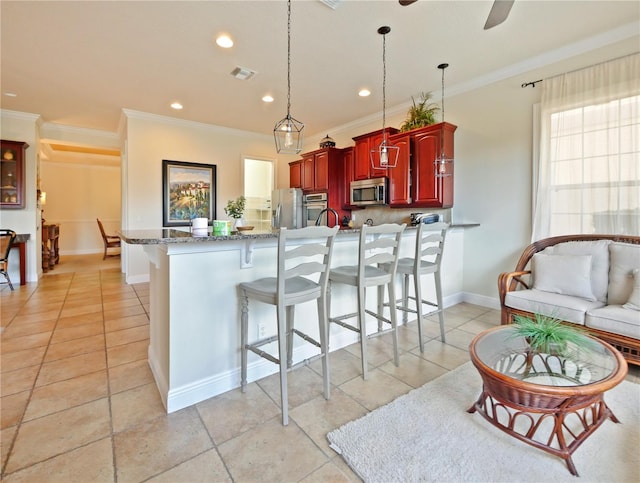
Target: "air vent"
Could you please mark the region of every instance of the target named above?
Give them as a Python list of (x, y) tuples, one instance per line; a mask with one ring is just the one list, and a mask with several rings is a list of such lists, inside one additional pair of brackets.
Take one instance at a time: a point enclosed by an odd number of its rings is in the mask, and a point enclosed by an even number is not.
[(318, 0), (322, 3), (334, 10), (344, 1), (342, 0)]
[(247, 68), (241, 67), (236, 67), (231, 73), (231, 75), (238, 79), (243, 80), (248, 80), (255, 76), (257, 72)]

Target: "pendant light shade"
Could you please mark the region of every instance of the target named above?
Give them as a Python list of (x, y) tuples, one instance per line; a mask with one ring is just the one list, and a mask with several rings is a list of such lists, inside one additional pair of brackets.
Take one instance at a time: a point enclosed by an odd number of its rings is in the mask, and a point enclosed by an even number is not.
[[(435, 173), (436, 177), (447, 177), (453, 175), (453, 158), (448, 156), (445, 152), (444, 137), (444, 125), (441, 134), (441, 139), (440, 152), (435, 161)], [(444, 85), (444, 71), (450, 65), (447, 63), (438, 64), (438, 68), (442, 71), (441, 101), (442, 123), (446, 122), (445, 121), (444, 94), (445, 83)]]
[(399, 147), (391, 145), (389, 143), (385, 126), (386, 122), (386, 36), (391, 30), (389, 26), (382, 26), (376, 31), (383, 36), (383, 87), (382, 91), (383, 95), (383, 137), (380, 145), (371, 150), (370, 154), (371, 164), (374, 169), (384, 169), (396, 167), (399, 153)]
[(288, 20), (287, 25), (288, 29), (287, 44), (287, 113), (285, 118), (277, 122), (274, 128), (274, 135), (277, 153), (299, 154), (302, 150), (303, 142), (304, 123), (293, 118), (290, 114), (290, 108), (291, 104), (290, 100), (291, 84), (290, 80), (291, 62), (291, 0), (288, 0)]

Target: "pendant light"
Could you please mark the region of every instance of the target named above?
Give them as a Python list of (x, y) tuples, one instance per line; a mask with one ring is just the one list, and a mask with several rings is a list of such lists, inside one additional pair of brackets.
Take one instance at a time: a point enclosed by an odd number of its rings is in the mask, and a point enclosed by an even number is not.
[(274, 135), (277, 153), (283, 153), (297, 154), (302, 152), (304, 124), (291, 117), (290, 112), (290, 98), (291, 84), (290, 80), (291, 62), (291, 0), (288, 0), (288, 22), (287, 67), (288, 71), (287, 78), (287, 114), (285, 118), (277, 122), (274, 128)]
[(385, 125), (386, 121), (386, 36), (391, 30), (389, 26), (382, 26), (376, 31), (383, 36), (383, 87), (382, 91), (383, 97), (383, 136), (382, 141), (379, 146), (371, 150), (370, 154), (371, 164), (374, 169), (386, 169), (396, 167), (399, 153), (399, 147), (388, 144), (387, 134)]
[(452, 176), (453, 172), (453, 159), (447, 156), (445, 152), (444, 141), (445, 129), (444, 125), (445, 119), (444, 94), (445, 85), (444, 82), (444, 75), (445, 69), (450, 65), (447, 63), (438, 64), (438, 68), (442, 70), (441, 102), (442, 120), (443, 126), (440, 135), (441, 141), (440, 152), (435, 161), (435, 167), (436, 177), (443, 177)]

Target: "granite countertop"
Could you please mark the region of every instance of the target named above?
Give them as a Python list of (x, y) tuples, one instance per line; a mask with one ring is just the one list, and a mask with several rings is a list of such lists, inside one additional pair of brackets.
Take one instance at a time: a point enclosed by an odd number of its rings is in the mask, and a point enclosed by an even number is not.
[[(199, 235), (193, 234), (189, 231), (167, 228), (140, 230), (134, 230), (118, 231), (118, 234), (122, 240), (129, 244), (143, 245), (206, 242), (232, 240), (240, 240), (263, 239), (277, 238), (278, 234), (278, 229), (268, 230), (255, 230), (239, 232), (233, 232), (229, 235), (213, 235), (211, 227), (208, 227), (206, 235)], [(341, 228), (337, 235), (342, 235), (360, 233), (360, 228)], [(462, 224), (451, 224), (450, 228), (466, 228), (480, 225), (473, 223), (466, 223)], [(407, 225), (406, 230), (416, 230), (415, 226)]]

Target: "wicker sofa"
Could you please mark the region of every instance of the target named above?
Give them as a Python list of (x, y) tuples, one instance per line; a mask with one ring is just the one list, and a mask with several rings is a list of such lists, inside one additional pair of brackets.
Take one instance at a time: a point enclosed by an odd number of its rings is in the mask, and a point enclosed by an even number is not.
[(629, 363), (640, 365), (640, 237), (619, 235), (569, 235), (548, 238), (537, 241), (525, 248), (513, 272), (501, 273), (498, 278), (498, 285), (501, 308), (501, 324), (512, 324), (514, 314), (529, 315), (536, 312), (556, 317), (566, 322), (582, 325), (593, 335), (609, 343), (618, 349)]

